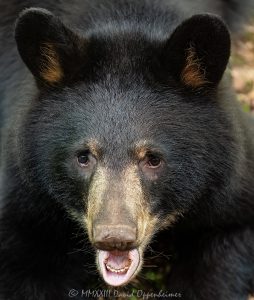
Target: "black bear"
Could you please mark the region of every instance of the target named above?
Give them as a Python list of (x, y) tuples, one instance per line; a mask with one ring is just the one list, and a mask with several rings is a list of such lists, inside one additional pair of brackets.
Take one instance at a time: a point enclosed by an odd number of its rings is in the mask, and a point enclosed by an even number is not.
[(0, 300), (41, 300), (88, 299), (96, 296), (85, 293), (87, 289), (103, 285), (117, 288), (127, 286), (141, 271), (145, 249), (163, 232), (163, 248), (172, 250), (171, 270), (164, 278), (166, 291), (187, 300), (246, 300), (254, 291), (254, 121), (242, 112), (230, 90), (230, 80), (223, 76), (230, 54), (230, 35), (224, 20), (231, 29), (244, 17), (248, 1), (222, 0), (218, 1), (118, 0), (32, 1), (2, 0), (0, 4), (1, 43), (0, 56), (1, 171), (0, 177)]

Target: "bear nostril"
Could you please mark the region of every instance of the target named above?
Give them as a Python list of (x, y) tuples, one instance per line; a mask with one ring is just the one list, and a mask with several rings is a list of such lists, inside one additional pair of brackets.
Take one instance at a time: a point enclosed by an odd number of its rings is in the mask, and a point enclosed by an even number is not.
[(104, 250), (110, 251), (113, 250), (122, 250), (122, 251), (131, 249), (132, 248), (133, 248), (134, 243), (130, 242), (128, 242), (122, 241), (114, 238), (110, 238), (102, 241), (96, 241), (94, 242), (94, 246), (99, 249)]
[(135, 227), (133, 227), (126, 225), (115, 225), (117, 226), (109, 225), (98, 225), (94, 227), (93, 234), (93, 243), (95, 247), (99, 249), (108, 251), (116, 249), (119, 250), (128, 250), (132, 249), (136, 247), (137, 234), (136, 233), (137, 231)]

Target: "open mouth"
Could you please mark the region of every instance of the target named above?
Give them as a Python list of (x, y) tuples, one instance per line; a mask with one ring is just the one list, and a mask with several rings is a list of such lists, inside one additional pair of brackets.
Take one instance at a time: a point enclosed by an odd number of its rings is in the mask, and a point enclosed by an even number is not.
[(120, 250), (108, 251), (98, 250), (98, 259), (99, 267), (103, 277), (104, 281), (108, 284), (115, 287), (127, 284), (133, 277), (140, 264), (140, 255), (137, 249), (134, 249), (130, 251), (118, 251)]

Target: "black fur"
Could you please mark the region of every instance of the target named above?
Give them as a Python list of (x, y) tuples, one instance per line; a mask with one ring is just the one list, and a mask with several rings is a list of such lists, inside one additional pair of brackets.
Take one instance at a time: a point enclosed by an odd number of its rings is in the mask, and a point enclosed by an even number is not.
[[(173, 248), (174, 258), (170, 274), (165, 279), (167, 290), (182, 293), (182, 300), (245, 300), (254, 290), (254, 122), (242, 112), (231, 91), (227, 79), (220, 81), (229, 57), (230, 40), (226, 25), (217, 17), (206, 14), (215, 12), (222, 16), (230, 27), (234, 28), (234, 14), (241, 12), (244, 4), (239, 5), (234, 1), (195, 1), (192, 6), (189, 1), (146, 0), (138, 1), (59, 1), (54, 2), (22, 1), (0, 2), (1, 43), (0, 56), (1, 171), (0, 176), (0, 300), (68, 300), (69, 289), (86, 289), (96, 287), (102, 282), (95, 270), (93, 252), (84, 230), (70, 218), (70, 209), (82, 218), (85, 205), (82, 200), (88, 192), (90, 180), (76, 169), (73, 158), (83, 147), (87, 138), (95, 138), (101, 141), (104, 151), (103, 163), (118, 171), (131, 162), (130, 150), (134, 143), (144, 139), (152, 140), (154, 147), (159, 148), (166, 165), (156, 184), (141, 176), (143, 187), (149, 196), (152, 213), (162, 219), (172, 212), (179, 211), (183, 214), (173, 228), (162, 233), (164, 248)], [(55, 44), (64, 74), (63, 80), (53, 85), (46, 83), (40, 74), (40, 46), (45, 41)], [(202, 68), (209, 83), (197, 88), (186, 86), (180, 75), (186, 61), (186, 48), (194, 46)], [(22, 12), (16, 24), (17, 52), (13, 34), (15, 20), (22, 8), (41, 6), (45, 9), (31, 9)], [(30, 73), (18, 56), (18, 51), (35, 78)], [(191, 18), (194, 12), (203, 14)]]

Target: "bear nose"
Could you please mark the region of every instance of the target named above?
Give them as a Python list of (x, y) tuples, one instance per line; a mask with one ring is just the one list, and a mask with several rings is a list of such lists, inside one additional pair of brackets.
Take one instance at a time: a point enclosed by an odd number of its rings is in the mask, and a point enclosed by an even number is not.
[(137, 228), (132, 226), (126, 225), (96, 225), (93, 230), (93, 242), (95, 247), (101, 250), (109, 251), (114, 250), (120, 250), (124, 251), (136, 248), (137, 232)]

